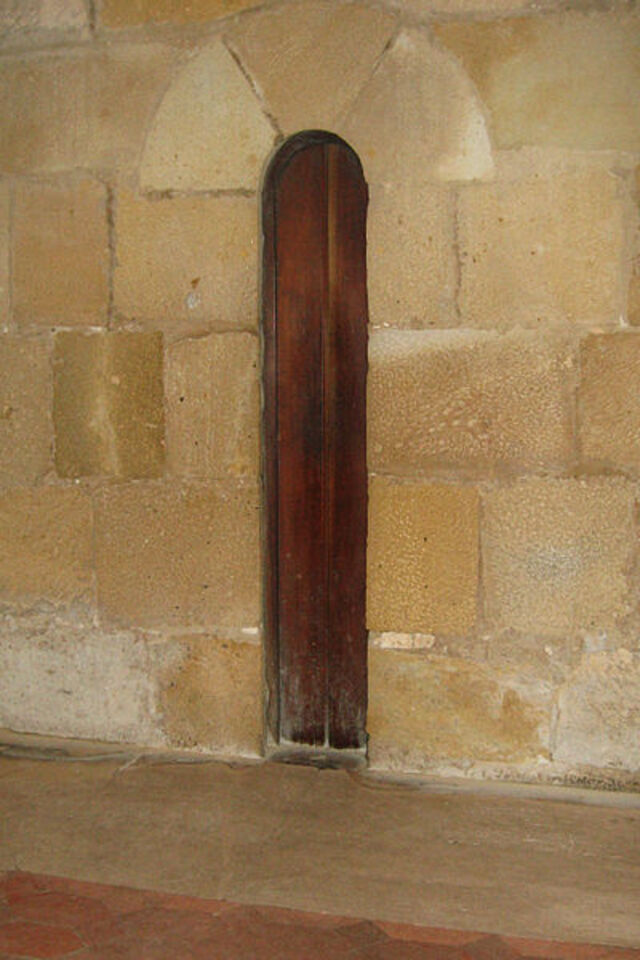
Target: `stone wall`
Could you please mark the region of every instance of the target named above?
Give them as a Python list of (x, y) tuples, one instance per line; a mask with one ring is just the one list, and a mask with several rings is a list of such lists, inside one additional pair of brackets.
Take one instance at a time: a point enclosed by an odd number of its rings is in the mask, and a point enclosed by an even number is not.
[(284, 136), (313, 126), (339, 133), (359, 152), (370, 189), (368, 244), (370, 313), (368, 625), (370, 632), (369, 751), (373, 767), (448, 774), (626, 784), (640, 769), (640, 668), (637, 519), (640, 463), (640, 175), (640, 12), (635, 3), (519, 2), (515, 0), (273, 0), (7, 0), (0, 9), (0, 724), (17, 730), (253, 755), (263, 746), (260, 533), (259, 191), (266, 162)]

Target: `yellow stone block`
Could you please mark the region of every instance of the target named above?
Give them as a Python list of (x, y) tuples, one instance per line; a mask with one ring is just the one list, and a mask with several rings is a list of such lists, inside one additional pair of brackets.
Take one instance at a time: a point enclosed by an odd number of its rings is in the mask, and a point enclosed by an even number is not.
[(199, 23), (224, 17), (258, 4), (261, 0), (190, 0), (186, 2), (182, 0), (103, 0), (101, 7), (101, 21), (105, 26), (117, 28), (136, 26), (148, 23), (173, 23), (178, 24)]
[(369, 630), (453, 634), (467, 633), (475, 625), (478, 582), (478, 494), (474, 488), (415, 482), (399, 482), (376, 476), (370, 484), (367, 590), (367, 625)]
[(4, 334), (0, 338), (0, 485), (30, 485), (41, 479), (52, 467), (53, 430), (51, 416), (51, 348), (48, 340), (16, 337)]

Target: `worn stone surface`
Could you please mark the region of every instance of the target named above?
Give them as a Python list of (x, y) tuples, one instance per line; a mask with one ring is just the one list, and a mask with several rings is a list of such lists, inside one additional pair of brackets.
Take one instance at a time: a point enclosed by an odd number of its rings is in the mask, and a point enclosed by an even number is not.
[(454, 241), (454, 197), (446, 188), (432, 185), (412, 184), (382, 184), (371, 187), (367, 224), (369, 321), (374, 325), (418, 328), (436, 326), (451, 326), (457, 323), (455, 308), (457, 269)]
[(472, 629), (476, 618), (476, 597), (478, 581), (478, 495), (474, 488), (422, 483), (400, 483), (377, 476), (370, 485), (367, 590), (367, 625), (370, 630), (454, 634), (464, 633)]
[(0, 181), (0, 333), (8, 328), (10, 317), (10, 215), (11, 195), (8, 183)]
[(70, 611), (64, 614), (27, 613), (20, 615), (3, 614), (0, 620), (0, 725), (16, 730), (70, 737), (160, 745), (163, 741), (156, 708), (157, 692), (151, 669), (151, 662), (145, 642), (134, 634), (125, 632), (111, 633), (102, 631)]
[(59, 477), (74, 477), (108, 475), (118, 477), (154, 477), (162, 474), (164, 463), (164, 429), (162, 336), (158, 333), (91, 333), (61, 332), (56, 335), (54, 353), (54, 394), (55, 462)]
[(217, 41), (188, 62), (167, 91), (156, 113), (145, 143), (140, 166), (140, 182), (143, 189), (159, 190), (256, 189), (266, 159), (271, 151), (275, 135), (273, 127), (264, 114), (257, 98), (237, 64), (221, 41)]
[(195, 747), (219, 753), (255, 755), (261, 753), (263, 716), (262, 695), (263, 683), (261, 646), (257, 643), (247, 643), (215, 636), (192, 636), (179, 640), (182, 659), (160, 678), (163, 719), (162, 725), (171, 744), (181, 747)]
[(424, 182), (434, 178), (442, 180), (469, 180), (490, 176), (493, 170), (491, 148), (480, 103), (468, 78), (455, 59), (431, 43), (426, 34), (418, 30), (402, 32), (384, 55), (377, 68), (362, 90), (339, 130), (359, 153), (368, 182)]
[(625, 218), (621, 185), (617, 178), (601, 168), (559, 173), (556, 177), (534, 176), (508, 182), (472, 185), (459, 192), (459, 235), (461, 255), (460, 307), (463, 325), (500, 328), (516, 325), (538, 326), (545, 323), (570, 322), (584, 325), (617, 322), (624, 306), (620, 267), (625, 246)]
[(4, 0), (0, 6), (0, 44), (22, 41), (43, 32), (46, 37), (50, 37), (51, 31), (76, 34), (88, 27), (88, 12), (83, 0)]
[(522, 698), (518, 691), (500, 682), (487, 668), (464, 660), (434, 656), (419, 652), (373, 649), (369, 656), (369, 703), (367, 724), (370, 760), (373, 767), (419, 770), (435, 760), (461, 761), (466, 759), (500, 761), (523, 761), (549, 752), (540, 740), (538, 728), (544, 718), (540, 710)]
[(555, 759), (572, 764), (585, 764), (598, 767), (614, 767), (633, 770), (640, 768), (640, 741), (637, 734), (640, 724), (640, 654), (622, 648), (610, 653), (604, 652), (588, 655), (559, 691), (553, 755)]
[(634, 492), (632, 485), (623, 480), (594, 478), (582, 480), (559, 480), (533, 479), (488, 492), (484, 497), (483, 557), (485, 612), (491, 626), (508, 627), (541, 635), (561, 636), (579, 629), (605, 628), (615, 625), (616, 619), (631, 611), (627, 576), (635, 541), (633, 522)]
[(84, 491), (75, 488), (55, 487), (7, 490), (0, 495), (0, 600), (23, 606), (41, 602), (64, 604), (90, 600), (93, 592), (92, 555), (92, 512), (90, 500)]
[(197, 339), (182, 340), (170, 346), (167, 352), (166, 391), (168, 465), (169, 471), (177, 475), (209, 478), (230, 475), (250, 475), (257, 479), (260, 454), (260, 399), (259, 344), (256, 336), (245, 333), (225, 333)]
[(632, 259), (629, 280), (627, 306), (627, 321), (634, 326), (640, 326), (640, 165), (635, 170), (633, 197), (635, 201), (636, 211), (634, 229), (631, 243), (632, 249), (631, 253)]
[(182, 332), (201, 332), (212, 328), (255, 327), (257, 323), (257, 274), (258, 219), (256, 199), (239, 196), (205, 197), (180, 197), (152, 201), (123, 191), (118, 197), (116, 214), (117, 262), (115, 273), (115, 305), (120, 314), (152, 325)]
[(174, 56), (170, 48), (149, 43), (79, 48), (75, 51), (47, 53), (34, 57), (5, 57), (0, 64), (0, 170), (13, 173), (46, 172), (87, 168), (94, 170), (131, 170), (137, 162), (143, 136)]
[(640, 42), (640, 19), (633, 15), (609, 11), (600, 13), (563, 13), (553, 16), (435, 25), (437, 38), (459, 57), (469, 72), (490, 112), (492, 129), (497, 147), (511, 148), (526, 144), (583, 149), (606, 149), (636, 151), (640, 150), (640, 64), (637, 53)]
[(637, 392), (640, 375), (640, 335), (636, 333), (605, 335), (591, 335), (581, 343), (581, 382), (579, 392), (579, 434), (583, 461), (626, 470), (638, 470), (640, 466), (640, 397)]
[(571, 462), (573, 451), (570, 372), (573, 365), (572, 348), (565, 339), (555, 334), (545, 337), (522, 330), (505, 336), (479, 331), (377, 331), (371, 336), (368, 390), (368, 450), (371, 469), (402, 474), (455, 471), (467, 475), (484, 477), (507, 471), (563, 469)]
[(69, 186), (61, 185), (23, 183), (16, 187), (14, 215), (13, 288), (13, 311), (16, 321), (23, 326), (37, 324), (46, 326), (84, 324), (98, 325), (106, 322), (108, 305), (108, 277), (109, 263), (106, 191), (102, 184), (86, 179)]
[(118, 28), (134, 26), (150, 23), (171, 23), (178, 24), (199, 23), (227, 16), (258, 4), (262, 0), (191, 0), (187, 3), (182, 0), (102, 0), (101, 11), (101, 21), (105, 26)]
[(0, 485), (31, 484), (42, 478), (52, 466), (53, 433), (51, 415), (51, 389), (50, 344), (47, 340), (22, 338), (3, 334), (0, 338)]
[(98, 500), (96, 519), (96, 557), (99, 607), (103, 616), (115, 622), (145, 626), (191, 626), (223, 628), (256, 625), (260, 619), (259, 522), (259, 494), (255, 486), (226, 482), (213, 485), (182, 486), (140, 482), (106, 489)]
[(305, 0), (296, 3), (268, 8), (240, 20), (228, 32), (231, 44), (264, 97), (268, 108), (285, 134), (316, 128), (337, 131), (338, 122), (376, 66), (377, 61), (391, 38), (395, 25), (395, 17), (387, 11), (350, 3), (340, 5), (324, 0)]

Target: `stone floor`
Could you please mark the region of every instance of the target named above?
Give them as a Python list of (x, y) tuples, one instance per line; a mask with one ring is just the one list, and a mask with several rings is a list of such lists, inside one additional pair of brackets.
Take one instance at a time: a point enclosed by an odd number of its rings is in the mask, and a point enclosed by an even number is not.
[(362, 771), (325, 770), (271, 763), (237, 764), (70, 748), (69, 744), (0, 743), (0, 958), (70, 956), (110, 960), (290, 958), (438, 958), (456, 960), (514, 960), (525, 957), (571, 960), (640, 960), (640, 799), (638, 795), (477, 785), (473, 790), (458, 783), (392, 782)]

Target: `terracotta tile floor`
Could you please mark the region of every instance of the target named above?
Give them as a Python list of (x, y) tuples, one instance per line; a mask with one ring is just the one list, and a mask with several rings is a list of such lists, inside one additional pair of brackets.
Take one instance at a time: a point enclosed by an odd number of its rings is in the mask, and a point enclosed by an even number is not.
[(248, 906), (229, 902), (84, 882), (64, 878), (21, 872), (0, 873), (0, 960), (28, 958), (74, 958), (78, 960), (276, 960), (445, 960), (516, 960), (520, 958), (560, 960), (640, 960), (640, 950), (495, 936), (485, 933), (441, 929), (386, 922), (375, 922), (278, 908)]

